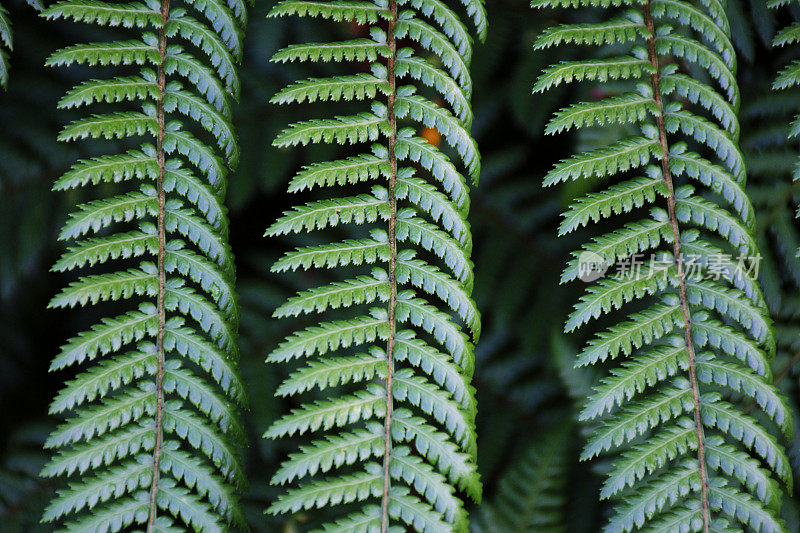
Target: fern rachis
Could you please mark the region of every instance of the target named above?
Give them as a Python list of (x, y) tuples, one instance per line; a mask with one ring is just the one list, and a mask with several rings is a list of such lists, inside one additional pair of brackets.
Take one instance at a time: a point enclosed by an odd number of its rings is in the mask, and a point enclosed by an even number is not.
[(662, 170), (663, 178), (667, 188), (667, 202), (669, 219), (673, 238), (673, 254), (678, 277), (680, 302), (685, 331), (684, 335), (689, 365), (688, 370), (694, 407), (694, 419), (697, 435), (697, 450), (701, 488), (701, 501), (704, 529), (708, 531), (709, 523), (706, 464), (704, 448), (704, 435), (700, 410), (700, 402), (695, 360), (694, 343), (692, 333), (689, 306), (686, 291), (686, 279), (683, 269), (680, 232), (676, 215), (674, 186), (670, 168), (668, 143), (664, 119), (665, 115), (661, 94), (659, 75), (660, 68), (655, 46), (655, 31), (649, 0), (643, 6), (646, 27), (650, 35), (647, 40), (648, 58), (652, 66), (652, 77), (653, 97), (656, 108), (656, 122), (658, 130), (658, 138), (661, 150)]
[[(618, 216), (629, 221), (640, 209), (664, 198), (667, 211), (651, 206), (651, 218), (625, 223), (622, 229), (606, 233), (582, 249), (608, 266), (645, 252), (653, 253), (645, 277), (607, 278), (588, 290), (568, 322), (568, 331), (618, 309), (620, 314), (635, 302), (641, 310), (598, 335), (578, 358), (581, 365), (630, 356), (596, 391), (582, 417), (605, 420), (585, 448), (584, 459), (618, 448), (628, 449), (613, 465), (602, 496), (620, 501), (608, 530), (656, 529), (709, 530), (728, 527), (728, 519), (764, 532), (783, 528), (775, 510), (774, 477), (792, 486), (783, 451), (761, 424), (776, 424), (786, 435), (791, 430), (782, 401), (770, 382), (769, 358), (774, 349), (774, 334), (757, 285), (747, 272), (733, 271), (723, 276), (727, 286), (689, 276), (690, 267), (710, 267), (715, 253), (755, 254), (752, 208), (743, 190), (745, 171), (737, 143), (735, 61), (724, 11), (718, 2), (654, 1), (620, 3), (628, 7), (625, 18), (596, 23), (566, 25), (549, 30), (537, 41), (537, 49), (568, 42), (584, 45), (622, 45), (623, 55), (611, 58), (565, 62), (547, 70), (536, 84), (535, 91), (572, 81), (617, 82), (620, 89), (638, 82), (636, 90), (564, 109), (548, 126), (548, 133), (596, 125), (630, 134), (637, 125), (641, 133), (561, 162), (544, 180), (547, 185), (562, 181), (620, 177), (629, 179), (579, 199), (567, 212), (562, 233)], [(740, 395), (758, 397), (765, 415), (754, 419), (735, 403)], [(591, 1), (540, 0), (534, 6), (610, 6)], [(578, 252), (561, 279), (574, 280), (581, 272)], [(708, 191), (673, 183), (680, 178), (695, 180), (709, 187)], [(748, 452), (762, 457), (769, 469), (756, 466)], [(644, 169), (647, 179), (630, 176)], [(720, 393), (733, 397), (733, 404), (722, 400)], [(754, 467), (751, 477), (742, 473)]]
[[(457, 321), (462, 321), (478, 337), (479, 316), (469, 296), (471, 289), (466, 183), (455, 164), (462, 164), (474, 179), (479, 170), (477, 149), (469, 133), (469, 65), (471, 40), (455, 12), (443, 2), (401, 1), (321, 4), (287, 0), (275, 6), (271, 16), (295, 14), (372, 24), (370, 39), (293, 45), (275, 54), (273, 61), (371, 61), (371, 73), (310, 79), (287, 87), (272, 99), (278, 103), (350, 100), (372, 102), (371, 112), (294, 123), (274, 141), (278, 147), (324, 142), (355, 146), (373, 142), (372, 151), (304, 168), (291, 183), (290, 191), (352, 187), (385, 179), (386, 186), (374, 185), (369, 194), (314, 201), (286, 213), (268, 231), (268, 236), (342, 226), (356, 237), (334, 244), (300, 248), (277, 262), (273, 270), (355, 267), (382, 263), (384, 268), (300, 293), (276, 311), (275, 316), (309, 313), (344, 313), (356, 306), (374, 306), (359, 316), (324, 322), (291, 335), (267, 360), (277, 362), (309, 357), (310, 361), (288, 377), (279, 391), (294, 395), (318, 389), (322, 399), (302, 406), (275, 423), (266, 434), (270, 437), (324, 430), (326, 437), (290, 456), (272, 482), (297, 482), (269, 508), (274, 513), (341, 503), (359, 503), (354, 512), (323, 527), (388, 531), (404, 526), (420, 531), (466, 529), (466, 516), (458, 491), (476, 499), (481, 491), (474, 464), (474, 399), (470, 386), (473, 346)], [(405, 123), (437, 128), (458, 160), (452, 163), (444, 151), (420, 138)], [(462, 1), (482, 33), (486, 16), (479, 0)], [(441, 59), (442, 68), (413, 48), (398, 49), (398, 40), (406, 39)], [(447, 106), (434, 104), (430, 94), (445, 100)], [(397, 84), (404, 77), (420, 86)], [(370, 226), (369, 239), (358, 226)]]
[(395, 61), (397, 50), (396, 30), (398, 10), (396, 0), (389, 0), (390, 19), (387, 33), (389, 53), (387, 60), (387, 77), (389, 85), (387, 108), (389, 127), (388, 152), (389, 164), (388, 193), (389, 211), (389, 279), (388, 320), (389, 325), (386, 355), (386, 402), (384, 418), (383, 490), (381, 497), (381, 532), (388, 531), (389, 523), (389, 490), (391, 481), (390, 468), (392, 445), (391, 423), (393, 411), (394, 341), (396, 333), (396, 314), (397, 281), (396, 277), (397, 257), (396, 223), (397, 211), (396, 183), (397, 177), (397, 163), (396, 154), (397, 130), (395, 108), (396, 96), (396, 84)]
[(157, 513), (158, 484), (163, 433), (164, 392), (163, 388), (164, 366), (164, 338), (166, 317), (164, 304), (166, 275), (164, 266), (166, 239), (164, 220), (166, 199), (163, 186), (165, 162), (163, 142), (165, 125), (164, 96), (166, 89), (164, 63), (166, 59), (166, 26), (169, 20), (169, 0), (162, 0), (161, 13), (161, 24), (158, 34), (158, 51), (160, 59), (157, 69), (157, 80), (158, 100), (156, 109), (158, 128), (156, 144), (158, 175), (156, 182), (158, 209), (157, 221), (158, 251), (157, 273), (158, 289), (156, 304), (158, 319), (158, 330), (156, 338), (157, 367), (156, 380), (156, 409), (155, 442), (153, 456), (153, 477), (150, 489), (150, 513), (147, 524), (148, 531), (154, 530)]
[[(235, 493), (243, 481), (235, 444), (243, 437), (236, 406), (244, 401), (244, 390), (236, 369), (236, 303), (232, 288), (232, 257), (225, 241), (227, 226), (221, 205), (227, 168), (236, 164), (237, 147), (231, 132), (229, 99), (238, 93), (238, 81), (234, 66), (240, 51), (240, 28), (232, 13), (243, 8), (239, 3), (186, 2), (202, 19), (196, 19), (168, 2), (120, 5), (65, 1), (48, 8), (46, 16), (142, 30), (153, 26), (158, 34), (143, 33), (141, 39), (70, 46), (52, 55), (48, 64), (118, 65), (136, 71), (139, 75), (84, 82), (62, 99), (61, 108), (132, 103), (143, 110), (107, 113), (76, 121), (65, 128), (59, 139), (150, 137), (156, 142), (122, 154), (83, 160), (56, 183), (56, 189), (141, 180), (140, 189), (82, 204), (65, 226), (60, 238), (77, 240), (55, 267), (61, 272), (115, 261), (116, 271), (80, 277), (51, 301), (53, 307), (138, 301), (138, 309), (105, 320), (70, 341), (52, 363), (52, 370), (91, 362), (56, 398), (50, 411), (72, 414), (51, 436), (46, 446), (60, 449), (43, 471), (43, 475), (73, 477), (69, 490), (61, 491), (45, 512), (47, 522), (71, 517), (68, 527), (84, 530), (119, 530), (138, 525), (149, 531), (176, 529), (214, 530), (243, 521)], [(183, 120), (197, 121), (198, 138), (183, 127)], [(129, 224), (139, 225), (135, 231), (120, 231)], [(123, 267), (148, 256), (134, 268)]]

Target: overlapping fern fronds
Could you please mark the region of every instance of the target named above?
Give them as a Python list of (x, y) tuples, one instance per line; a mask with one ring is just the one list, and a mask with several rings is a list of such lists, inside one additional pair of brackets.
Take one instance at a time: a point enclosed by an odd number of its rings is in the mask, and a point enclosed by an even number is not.
[[(238, 162), (237, 141), (231, 127), (231, 102), (240, 91), (236, 68), (241, 52), (245, 5), (239, 0), (189, 0), (178, 5), (151, 0), (129, 3), (65, 0), (46, 9), (45, 16), (120, 28), (128, 35), (116, 41), (79, 44), (55, 52), (48, 60), (49, 66), (81, 65), (115, 67), (115, 76), (81, 82), (60, 101), (60, 108), (94, 108), (98, 111), (65, 127), (59, 138), (65, 142), (87, 138), (117, 140), (129, 150), (80, 161), (55, 184), (56, 191), (89, 186), (104, 196), (116, 184), (125, 191), (80, 204), (62, 229), (60, 239), (75, 241), (54, 267), (55, 272), (79, 271), (84, 274), (52, 299), (51, 307), (97, 306), (100, 321), (68, 342), (54, 359), (51, 370), (82, 367), (51, 404), (52, 414), (67, 414), (67, 420), (51, 434), (45, 446), (58, 450), (42, 473), (46, 476), (64, 476), (70, 481), (45, 511), (44, 521), (65, 521), (68, 530), (115, 531), (136, 527), (149, 531), (222, 530), (230, 523), (243, 523), (235, 492), (244, 483), (237, 446), (243, 436), (237, 408), (246, 398), (237, 369), (237, 303), (233, 288), (234, 265), (227, 241), (227, 219), (223, 202), (228, 169)], [(112, 302), (120, 302), (126, 311), (112, 317)]]
[(613, 323), (590, 340), (578, 358), (578, 365), (611, 365), (610, 375), (597, 386), (580, 416), (598, 423), (584, 451), (584, 459), (619, 450), (600, 495), (618, 501), (607, 527), (608, 531), (710, 531), (731, 530), (780, 531), (781, 486), (791, 488), (791, 470), (779, 437), (791, 435), (791, 415), (771, 381), (771, 365), (776, 337), (752, 266), (760, 259), (753, 235), (754, 211), (744, 188), (746, 172), (738, 141), (736, 62), (723, 3), (717, 1), (653, 0), (647, 1), (535, 0), (534, 7), (623, 7), (600, 22), (573, 24), (551, 28), (537, 40), (537, 50), (563, 44), (602, 46), (596, 57), (560, 63), (546, 70), (535, 85), (535, 92), (576, 81), (604, 84), (611, 95), (564, 108), (548, 124), (548, 133), (622, 124), (630, 135), (560, 162), (545, 178), (546, 186), (573, 180), (595, 180), (604, 186), (574, 201), (564, 214), (560, 234), (606, 222), (612, 229), (594, 238), (572, 257), (561, 281), (600, 279), (590, 285), (566, 323), (568, 332), (601, 318)]
[[(298, 14), (369, 25), (369, 37), (336, 42), (294, 44), (275, 54), (274, 61), (352, 62), (352, 73), (301, 81), (282, 90), (272, 100), (281, 103), (356, 101), (361, 112), (293, 124), (276, 138), (278, 148), (326, 142), (354, 146), (359, 150), (340, 159), (308, 165), (291, 181), (289, 191), (321, 193), (324, 197), (288, 211), (266, 231), (271, 236), (339, 227), (350, 238), (334, 243), (306, 246), (287, 254), (273, 266), (275, 271), (341, 268), (349, 278), (299, 293), (274, 312), (276, 317), (320, 313), (323, 321), (289, 336), (267, 360), (300, 366), (278, 389), (279, 396), (305, 395), (311, 400), (277, 421), (265, 434), (272, 438), (311, 433), (316, 437), (283, 463), (272, 483), (293, 485), (268, 510), (272, 513), (295, 513), (302, 509), (325, 508), (326, 531), (465, 530), (466, 524), (463, 496), (480, 499), (481, 485), (475, 469), (475, 399), (470, 383), (473, 366), (473, 342), (480, 333), (479, 313), (470, 297), (472, 283), (471, 238), (466, 216), (469, 207), (467, 182), (460, 168), (477, 180), (480, 156), (469, 132), (472, 116), (470, 107), (472, 38), (453, 8), (437, 0), (314, 2), (287, 0), (275, 6), (270, 16)], [(473, 20), (482, 38), (486, 30), (485, 10), (480, 0), (462, 0), (462, 8)], [(437, 129), (444, 142), (441, 150), (418, 135), (420, 127)], [(360, 69), (361, 62), (370, 62), (369, 72)], [(341, 512), (327, 509), (347, 505)], [(330, 519), (332, 511), (343, 517)]]

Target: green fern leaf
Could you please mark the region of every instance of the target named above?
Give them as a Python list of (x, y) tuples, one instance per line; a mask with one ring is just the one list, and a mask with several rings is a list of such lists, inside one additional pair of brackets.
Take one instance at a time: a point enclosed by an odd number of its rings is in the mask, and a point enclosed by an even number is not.
[[(64, 0), (46, 9), (46, 17), (142, 31), (140, 39), (74, 45), (52, 54), (47, 65), (130, 65), (137, 75), (81, 82), (61, 100), (58, 107), (76, 109), (101, 104), (132, 103), (143, 111), (114, 111), (77, 120), (62, 130), (59, 140), (145, 138), (140, 148), (80, 161), (55, 184), (55, 190), (139, 181), (138, 189), (80, 204), (63, 228), (59, 238), (74, 242), (53, 268), (62, 272), (103, 265), (106, 272), (81, 276), (52, 300), (51, 307), (104, 306), (114, 302), (139, 308), (99, 322), (67, 343), (51, 364), (52, 370), (81, 365), (77, 375), (56, 397), (50, 409), (66, 419), (52, 434), (45, 445), (57, 451), (41, 474), (69, 478), (69, 488), (60, 491), (45, 511), (43, 521), (64, 523), (67, 530), (121, 531), (132, 527), (152, 531), (187, 530), (222, 531), (231, 524), (245, 524), (237, 495), (244, 478), (236, 446), (245, 438), (237, 410), (246, 400), (236, 367), (238, 311), (232, 285), (234, 265), (227, 239), (226, 211), (222, 204), (226, 175), (238, 158), (238, 145), (232, 128), (229, 98), (237, 98), (239, 83), (235, 66), (241, 57), (243, 10), (239, 3), (202, 0), (179, 6), (156, 2), (112, 4), (97, 0)], [(198, 137), (183, 128), (194, 122)]]
[[(318, 509), (320, 531), (467, 531), (464, 495), (479, 500), (481, 487), (476, 470), (475, 398), (470, 382), (474, 365), (473, 343), (480, 334), (480, 314), (471, 298), (472, 274), (467, 175), (477, 181), (481, 158), (469, 130), (472, 119), (470, 64), (473, 40), (453, 7), (443, 0), (339, 1), (325, 3), (285, 0), (274, 7), (269, 16), (296, 15), (371, 25), (370, 38), (330, 43), (293, 44), (274, 55), (272, 61), (370, 62), (370, 72), (310, 78), (288, 86), (271, 99), (274, 103), (353, 102), (355, 114), (292, 123), (273, 143), (279, 147), (326, 143), (366, 148), (361, 154), (305, 166), (289, 184), (290, 192), (367, 185), (372, 193), (318, 197), (283, 214), (265, 233), (270, 236), (321, 231), (336, 227), (347, 238), (332, 244), (311, 244), (288, 253), (273, 266), (273, 271), (347, 268), (347, 277), (300, 292), (275, 310), (274, 317), (318, 313), (326, 317), (288, 336), (268, 357), (269, 362), (301, 361), (277, 391), (282, 396), (313, 395), (313, 399), (274, 423), (264, 436), (274, 438), (314, 432), (313, 442), (290, 454), (271, 482), (291, 485), (267, 511), (274, 514)], [(485, 31), (485, 11), (481, 0), (462, 1), (482, 38)], [(418, 134), (420, 127), (438, 130), (447, 149), (429, 143)], [(415, 46), (398, 49), (399, 40)]]
[[(610, 362), (609, 376), (602, 379), (586, 402), (580, 419), (595, 424), (581, 458), (616, 454), (599, 496), (616, 501), (606, 531), (784, 531), (779, 512), (782, 495), (791, 493), (791, 475), (783, 449), (773, 433), (792, 434), (785, 400), (771, 382), (771, 359), (776, 347), (776, 334), (759, 283), (746, 262), (760, 259), (755, 234), (755, 211), (745, 187), (746, 169), (739, 142), (736, 58), (723, 2), (656, 0), (641, 2), (610, 0), (536, 0), (533, 7), (605, 8), (626, 5), (625, 17), (600, 17), (548, 29), (537, 41), (537, 50), (570, 43), (602, 47), (598, 59), (579, 58), (546, 68), (534, 87), (534, 93), (572, 82), (610, 83), (602, 100), (574, 104), (557, 113), (546, 129), (548, 134), (591, 127), (604, 128), (608, 141), (558, 163), (544, 178), (545, 185), (581, 179), (591, 191), (569, 204), (559, 231), (561, 235), (583, 228), (606, 228), (573, 256), (562, 276), (562, 282), (580, 279), (590, 284), (566, 323), (567, 332), (594, 323), (611, 323), (594, 336), (578, 356), (578, 366)], [(798, 80), (795, 65), (783, 72), (775, 86), (791, 86)], [(794, 36), (785, 33), (778, 41), (793, 42)], [(761, 412), (755, 417), (746, 414), (752, 407)]]

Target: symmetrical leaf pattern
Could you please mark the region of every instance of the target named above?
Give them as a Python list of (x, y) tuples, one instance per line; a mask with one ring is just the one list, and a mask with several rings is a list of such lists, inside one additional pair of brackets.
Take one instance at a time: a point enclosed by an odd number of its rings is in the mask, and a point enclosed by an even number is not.
[(619, 129), (625, 137), (562, 161), (545, 178), (546, 186), (567, 181), (599, 180), (604, 187), (575, 200), (565, 212), (560, 234), (601, 223), (608, 229), (575, 253), (561, 279), (593, 281), (567, 321), (567, 332), (599, 319), (612, 324), (591, 339), (579, 356), (578, 365), (611, 365), (610, 375), (598, 384), (580, 417), (599, 421), (583, 453), (584, 459), (619, 450), (600, 495), (618, 501), (607, 527), (608, 531), (726, 531), (730, 530), (781, 531), (785, 527), (780, 519), (781, 486), (791, 489), (792, 473), (778, 433), (790, 437), (792, 417), (772, 382), (771, 365), (776, 337), (753, 267), (760, 258), (754, 235), (754, 211), (745, 189), (746, 169), (738, 144), (736, 65), (724, 4), (717, 0), (688, 1), (684, 0), (535, 0), (535, 7), (625, 7), (625, 11), (602, 22), (578, 23), (551, 28), (536, 41), (539, 51), (559, 44), (601, 45), (597, 57), (559, 63), (546, 70), (535, 85), (535, 92), (578, 80), (604, 85), (609, 95), (562, 109), (548, 125), (549, 133), (592, 127)]
[[(293, 485), (268, 509), (272, 513), (293, 513), (305, 509), (343, 506), (342, 517), (330, 519), (326, 509), (324, 531), (465, 531), (467, 524), (462, 497), (480, 499), (481, 486), (475, 467), (475, 401), (472, 387), (473, 343), (480, 333), (480, 316), (470, 296), (472, 284), (471, 239), (468, 222), (468, 184), (460, 168), (476, 181), (480, 167), (477, 147), (469, 132), (472, 116), (469, 66), (473, 39), (451, 6), (438, 0), (315, 1), (285, 0), (272, 9), (271, 17), (295, 14), (370, 26), (368, 37), (337, 42), (293, 44), (275, 54), (273, 61), (336, 62), (355, 63), (353, 73), (303, 80), (284, 89), (272, 99), (278, 103), (355, 101), (363, 107), (350, 114), (295, 123), (279, 135), (274, 144), (280, 148), (321, 143), (357, 146), (358, 153), (305, 167), (290, 183), (290, 192), (333, 193), (288, 211), (269, 228), (267, 236), (309, 232), (337, 227), (350, 237), (336, 243), (305, 245), (289, 253), (275, 264), (274, 271), (342, 269), (349, 278), (303, 291), (276, 310), (275, 317), (320, 313), (323, 321), (290, 335), (268, 358), (270, 362), (300, 365), (280, 387), (279, 395), (310, 395), (313, 399), (277, 421), (265, 434), (272, 439), (313, 432), (317, 437), (288, 458), (273, 478), (273, 483)], [(481, 0), (461, 0), (482, 39), (486, 30), (486, 16)], [(418, 127), (439, 131), (444, 144), (441, 149), (418, 135)], [(362, 62), (370, 63), (369, 72), (358, 69)]]
[[(237, 446), (244, 437), (237, 408), (245, 402), (245, 391), (237, 370), (237, 303), (233, 288), (234, 264), (227, 240), (227, 217), (223, 203), (228, 169), (236, 165), (239, 151), (231, 123), (231, 102), (239, 93), (236, 65), (240, 59), (246, 6), (239, 0), (189, 0), (176, 7), (167, 0), (112, 4), (101, 0), (62, 0), (45, 11), (45, 17), (124, 28), (132, 35), (122, 40), (79, 44), (54, 52), (47, 64), (117, 67), (114, 76), (82, 82), (61, 99), (61, 109), (99, 108), (98, 112), (64, 127), (59, 140), (99, 139), (118, 140), (128, 151), (81, 160), (56, 182), (56, 191), (93, 186), (96, 199), (80, 204), (64, 226), (59, 238), (74, 241), (53, 268), (59, 272), (80, 270), (84, 274), (52, 299), (52, 307), (99, 306), (122, 300), (128, 311), (103, 319), (68, 342), (52, 362), (52, 371), (83, 366), (52, 402), (51, 413), (67, 415), (66, 421), (51, 434), (45, 446), (58, 450), (43, 470), (44, 476), (63, 476), (71, 480), (45, 511), (44, 521), (65, 521), (67, 531), (121, 531), (132, 527), (149, 531), (222, 530), (230, 523), (244, 523), (236, 493), (244, 482)], [(114, 184), (127, 190), (109, 197)]]

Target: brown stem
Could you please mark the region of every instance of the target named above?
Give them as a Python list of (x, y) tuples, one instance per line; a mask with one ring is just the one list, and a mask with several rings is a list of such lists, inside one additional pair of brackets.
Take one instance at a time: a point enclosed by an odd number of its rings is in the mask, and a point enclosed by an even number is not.
[(397, 255), (396, 236), (396, 220), (397, 202), (395, 192), (395, 185), (397, 174), (397, 165), (395, 153), (396, 140), (395, 95), (396, 91), (395, 68), (396, 45), (395, 28), (397, 21), (397, 5), (396, 0), (390, 0), (389, 7), (391, 17), (389, 23), (387, 38), (389, 50), (389, 57), (387, 63), (387, 72), (389, 87), (387, 110), (389, 125), (389, 161), (390, 169), (388, 198), (389, 204), (389, 284), (390, 291), (388, 305), (389, 323), (389, 331), (386, 356), (387, 360), (386, 391), (385, 434), (385, 445), (383, 463), (383, 482), (381, 532), (387, 533), (389, 524), (388, 506), (389, 500), (390, 478), (390, 456), (392, 447), (391, 426), (393, 403), (392, 385), (394, 369), (393, 351), (395, 331), (396, 283), (396, 259)]
[(165, 268), (164, 264), (165, 248), (165, 229), (164, 225), (165, 211), (165, 195), (163, 184), (165, 161), (163, 145), (165, 126), (164, 108), (165, 78), (164, 64), (166, 57), (166, 27), (169, 17), (169, 0), (163, 0), (161, 10), (162, 23), (159, 32), (159, 50), (160, 60), (157, 71), (157, 82), (159, 93), (157, 105), (157, 115), (158, 129), (156, 150), (157, 154), (158, 174), (157, 183), (158, 215), (157, 220), (158, 242), (158, 283), (157, 306), (158, 322), (157, 345), (158, 366), (156, 380), (156, 418), (153, 475), (150, 493), (150, 513), (146, 530), (150, 533), (154, 530), (157, 513), (157, 493), (160, 465), (160, 457), (163, 435), (163, 409), (164, 399), (163, 388), (165, 309), (164, 305), (165, 283)]
[(698, 383), (696, 373), (695, 356), (691, 330), (690, 315), (686, 291), (685, 275), (683, 269), (679, 229), (675, 209), (675, 200), (673, 183), (669, 165), (669, 153), (664, 120), (663, 104), (660, 91), (660, 82), (659, 63), (655, 48), (655, 34), (653, 20), (650, 7), (650, 0), (644, 5), (645, 22), (650, 34), (648, 41), (648, 56), (653, 69), (652, 82), (654, 98), (658, 111), (656, 118), (661, 149), (663, 153), (662, 164), (663, 178), (668, 190), (668, 212), (673, 234), (673, 249), (679, 284), (679, 292), (685, 327), (685, 339), (689, 360), (689, 368), (690, 382), (694, 406), (694, 418), (697, 432), (698, 444), (698, 449), (697, 453), (701, 480), (701, 499), (703, 519), (703, 533), (708, 533), (710, 519), (708, 499), (708, 481), (704, 453), (704, 436), (702, 420), (700, 410)]

